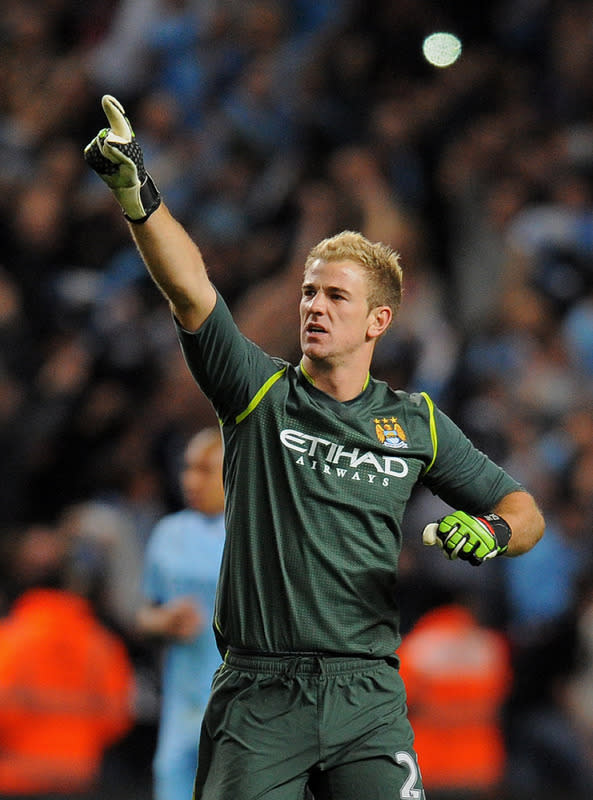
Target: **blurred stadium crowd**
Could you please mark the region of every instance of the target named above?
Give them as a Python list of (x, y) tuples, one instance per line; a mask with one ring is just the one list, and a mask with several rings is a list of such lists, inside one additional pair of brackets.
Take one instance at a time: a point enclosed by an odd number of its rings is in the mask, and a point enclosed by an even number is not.
[[(440, 512), (439, 501), (420, 491), (410, 504), (401, 578), (404, 633), (445, 588), (471, 594), (484, 622), (506, 633), (513, 652), (514, 686), (505, 713), (510, 789), (520, 786), (522, 799), (570, 789), (574, 798), (593, 796), (593, 136), (593, 2), (582, 0), (499, 0), (487, 4), (417, 0), (180, 0), (4, 0), (0, 28), (0, 414), (2, 548), (7, 556), (17, 534), (42, 521), (70, 535), (90, 585), (100, 584), (100, 612), (124, 637), (137, 663), (137, 727), (127, 740), (127, 768), (149, 770), (151, 733), (157, 712), (148, 654), (134, 631), (143, 549), (153, 524), (166, 512), (179, 508), (178, 463), (185, 442), (195, 430), (213, 423), (213, 414), (182, 362), (168, 308), (150, 281), (131, 242), (122, 216), (106, 189), (84, 164), (81, 150), (104, 123), (99, 97), (110, 92), (125, 104), (152, 175), (172, 210), (198, 240), (211, 275), (245, 333), (276, 355), (298, 359), (297, 304), (304, 253), (321, 238), (349, 226), (400, 251), (406, 286), (400, 318), (377, 349), (375, 375), (406, 391), (426, 390), (484, 451), (502, 464), (538, 498), (548, 520), (545, 538), (529, 555), (475, 569), (421, 549), (420, 530)], [(437, 70), (422, 59), (421, 40), (436, 29), (458, 33), (465, 49), (454, 67)], [(5, 611), (19, 584), (5, 557), (0, 588)]]

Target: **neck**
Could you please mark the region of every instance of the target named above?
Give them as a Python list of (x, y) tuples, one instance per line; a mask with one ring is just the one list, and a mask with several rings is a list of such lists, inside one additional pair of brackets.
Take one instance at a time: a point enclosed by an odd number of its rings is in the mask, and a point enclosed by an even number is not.
[(304, 355), (301, 361), (301, 369), (306, 378), (317, 388), (340, 402), (346, 402), (355, 398), (366, 388), (369, 380), (369, 371), (368, 364), (360, 369), (334, 367), (330, 369), (320, 369), (319, 364)]

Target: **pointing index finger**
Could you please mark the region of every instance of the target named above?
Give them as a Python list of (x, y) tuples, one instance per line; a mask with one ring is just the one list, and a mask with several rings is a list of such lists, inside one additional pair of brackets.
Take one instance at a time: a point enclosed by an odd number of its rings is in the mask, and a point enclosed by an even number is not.
[(108, 119), (111, 130), (111, 134), (110, 138), (114, 141), (123, 144), (128, 143), (132, 140), (133, 133), (132, 129), (125, 115), (125, 112), (123, 107), (116, 98), (110, 95), (104, 95), (102, 98), (102, 107)]

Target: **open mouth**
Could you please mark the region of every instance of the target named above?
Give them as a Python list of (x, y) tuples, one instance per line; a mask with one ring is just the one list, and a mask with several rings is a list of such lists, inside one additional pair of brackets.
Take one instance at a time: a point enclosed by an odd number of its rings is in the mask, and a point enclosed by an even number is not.
[(311, 323), (306, 326), (307, 333), (318, 334), (322, 334), (327, 332), (323, 326), (313, 323)]

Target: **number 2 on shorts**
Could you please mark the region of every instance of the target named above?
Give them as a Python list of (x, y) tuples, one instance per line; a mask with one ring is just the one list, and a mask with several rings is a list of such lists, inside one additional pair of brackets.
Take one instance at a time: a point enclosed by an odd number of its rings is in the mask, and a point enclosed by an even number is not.
[(400, 800), (423, 800), (424, 796), (423, 790), (415, 787), (420, 775), (416, 760), (411, 754), (405, 751), (395, 752), (395, 759), (398, 764), (407, 766), (409, 773), (400, 790)]

